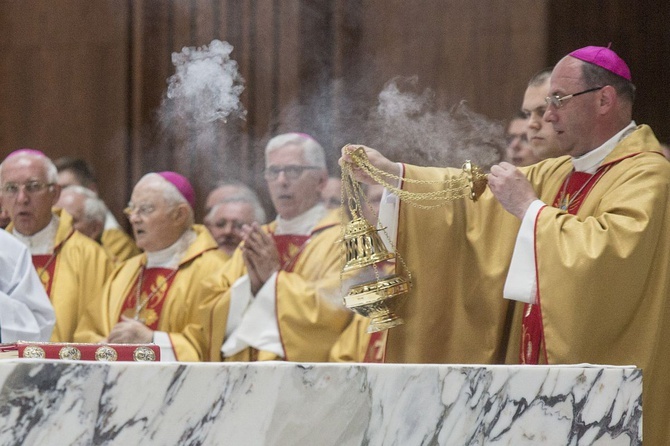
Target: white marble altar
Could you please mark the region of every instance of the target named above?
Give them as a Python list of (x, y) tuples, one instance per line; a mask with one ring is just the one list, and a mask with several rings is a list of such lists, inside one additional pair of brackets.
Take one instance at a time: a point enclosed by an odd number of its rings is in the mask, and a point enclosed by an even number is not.
[(13, 359), (0, 361), (0, 445), (347, 445), (636, 445), (642, 442), (642, 372), (634, 367), (401, 365), (383, 364), (366, 365), (273, 363), (240, 364), (105, 363)]

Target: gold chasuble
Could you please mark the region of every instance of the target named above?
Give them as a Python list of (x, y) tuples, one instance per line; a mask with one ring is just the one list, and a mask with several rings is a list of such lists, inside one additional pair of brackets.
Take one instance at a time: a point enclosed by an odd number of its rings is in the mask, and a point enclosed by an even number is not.
[(203, 280), (221, 267), (224, 262), (216, 252), (217, 244), (203, 225), (192, 225), (197, 237), (188, 248), (176, 270), (161, 268), (146, 268), (146, 254), (136, 256), (120, 264), (112, 273), (101, 296), (90, 305), (77, 330), (77, 342), (97, 342), (107, 337), (116, 323), (120, 321), (122, 314), (140, 320), (151, 329), (166, 332), (169, 336), (177, 361), (201, 361), (208, 350), (210, 331), (211, 311), (214, 299), (218, 297), (203, 287)]
[(371, 334), (367, 332), (371, 320), (356, 313), (353, 319), (344, 331), (331, 350), (329, 360), (332, 362), (351, 362), (384, 363), (385, 347), (388, 330), (379, 331)]
[(231, 256), (221, 249), (217, 249), (216, 253), (219, 258), (224, 262), (230, 260)]
[(103, 231), (101, 238), (101, 244), (113, 261), (113, 262), (118, 263), (126, 260), (141, 253), (141, 251), (135, 244), (134, 240), (130, 236), (120, 229), (114, 228)]
[[(286, 357), (282, 358), (270, 352), (248, 348), (230, 357), (224, 359), (228, 361), (277, 360), (324, 362), (328, 360), (330, 350), (341, 333), (349, 323), (354, 314), (342, 304), (340, 287), (341, 249), (337, 242), (341, 237), (339, 212), (331, 211), (321, 220), (307, 237), (275, 235), (276, 221), (262, 227), (265, 231), (272, 234), (281, 256), (283, 267), (277, 275), (275, 300), (277, 319), (282, 344)], [(229, 261), (209, 286), (223, 295), (216, 305), (210, 356), (212, 360), (221, 360), (221, 347), (224, 341), (231, 295), (230, 286), (246, 273), (241, 251), (237, 249)]]
[[(541, 313), (541, 304), (538, 297), (537, 304), (524, 304), (522, 320), (522, 335), (519, 359), (522, 364), (547, 364)], [(614, 163), (603, 165), (593, 174), (572, 171), (564, 180), (559, 193), (553, 202), (553, 206), (569, 213), (575, 215), (587, 195), (600, 178)]]
[[(33, 256), (33, 263), (54, 307), (56, 322), (50, 341), (55, 342), (73, 342), (78, 321), (84, 313), (89, 301), (94, 299), (101, 294), (104, 283), (112, 268), (110, 260), (102, 248), (94, 241), (74, 230), (72, 226), (72, 217), (66, 212), (59, 209), (54, 209), (54, 214), (59, 217), (59, 224), (54, 243), (54, 254), (42, 256)], [(9, 224), (8, 231), (13, 231), (13, 224)]]
[[(574, 215), (555, 207), (547, 206), (540, 211), (535, 224), (536, 273), (546, 357), (548, 364), (586, 363), (637, 366), (643, 369), (644, 393), (644, 440), (650, 444), (665, 444), (670, 436), (670, 424), (667, 419), (670, 408), (670, 306), (667, 299), (670, 294), (670, 163), (663, 157), (657, 140), (648, 126), (642, 125), (618, 143), (601, 165), (609, 167), (592, 187)], [(406, 323), (388, 331), (386, 362), (445, 363), (519, 363), (523, 306), (503, 299), (503, 289), (520, 221), (503, 209), (488, 189), (476, 203), (463, 199), (429, 212), (401, 203), (397, 247), (413, 274), (415, 285), (400, 313)], [(520, 169), (528, 177), (540, 199), (553, 204), (573, 166), (569, 157), (559, 157)], [(460, 170), (405, 166), (406, 178), (440, 180), (460, 174)], [(403, 189), (416, 190), (415, 185), (405, 184)]]

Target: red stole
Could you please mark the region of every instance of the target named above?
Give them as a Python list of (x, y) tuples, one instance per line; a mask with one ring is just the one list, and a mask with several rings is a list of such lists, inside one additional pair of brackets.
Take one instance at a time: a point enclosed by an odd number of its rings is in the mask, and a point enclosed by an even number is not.
[(284, 271), (291, 272), (293, 269), (300, 255), (303, 251), (307, 243), (311, 237), (311, 235), (296, 235), (290, 234), (280, 235), (272, 234), (275, 244), (279, 254), (283, 272)]
[[(522, 336), (520, 350), (520, 363), (525, 364), (533, 364), (548, 363), (544, 337), (539, 288), (539, 279), (536, 290), (537, 298), (537, 303), (533, 305), (529, 304), (524, 304), (522, 323)], [(553, 206), (566, 211), (570, 214), (575, 215), (589, 192), (611, 165), (602, 166), (594, 174), (572, 171), (565, 179), (554, 201)]]
[(57, 250), (53, 254), (35, 255), (32, 256), (32, 262), (45, 289), (47, 294), (51, 299), (51, 291), (55, 269), (57, 253)]
[(48, 295), (51, 300), (51, 291), (55, 273), (55, 269), (59, 252), (65, 243), (73, 235), (74, 231), (72, 229), (65, 239), (58, 245), (54, 249), (53, 254), (36, 255), (32, 255), (32, 262), (37, 272), (39, 278), (43, 285), (47, 295)]
[(388, 335), (388, 329), (372, 333), (367, 347), (363, 361), (365, 363), (384, 363), (385, 361), (386, 344)]
[(178, 269), (160, 268), (152, 268), (146, 269), (142, 266), (133, 287), (132, 286), (122, 306), (119, 321), (121, 321), (121, 315), (138, 320), (143, 323), (152, 330), (157, 330), (160, 317), (166, 296)]

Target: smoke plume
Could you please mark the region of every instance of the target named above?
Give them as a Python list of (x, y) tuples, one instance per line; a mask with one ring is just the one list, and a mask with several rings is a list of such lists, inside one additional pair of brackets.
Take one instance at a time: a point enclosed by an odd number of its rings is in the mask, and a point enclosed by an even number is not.
[(177, 117), (196, 123), (208, 123), (221, 120), (225, 122), (230, 114), (234, 114), (239, 117), (243, 117), (247, 114), (239, 99), (244, 87), (244, 81), (238, 71), (238, 63), (230, 58), (233, 47), (229, 43), (214, 39), (210, 44), (198, 48), (188, 47), (183, 48), (181, 52), (172, 54), (172, 62), (176, 69), (175, 74), (168, 79), (167, 100), (173, 103), (172, 111)]
[[(223, 179), (230, 180), (241, 180), (241, 167), (245, 161), (240, 159), (240, 152), (229, 148), (238, 146), (241, 135), (241, 126), (247, 113), (240, 99), (246, 83), (240, 74), (237, 62), (230, 57), (234, 47), (227, 42), (213, 39), (209, 44), (198, 47), (184, 47), (181, 51), (171, 54), (175, 72), (167, 81), (167, 90), (158, 113), (161, 132), (157, 157), (164, 157), (163, 150), (171, 147), (169, 167), (189, 177), (198, 191), (207, 192)], [(204, 196), (199, 196), (200, 201), (204, 200)]]
[(392, 79), (378, 96), (378, 105), (371, 111), (367, 133), (370, 138), (370, 145), (380, 150), (393, 160), (420, 165), (441, 166), (460, 166), (467, 158), (485, 169), (500, 160), (505, 146), (504, 128), (502, 124), (491, 120), (471, 110), (464, 101), (448, 109), (435, 100), (435, 95), (429, 88), (420, 93), (416, 92), (417, 77)]

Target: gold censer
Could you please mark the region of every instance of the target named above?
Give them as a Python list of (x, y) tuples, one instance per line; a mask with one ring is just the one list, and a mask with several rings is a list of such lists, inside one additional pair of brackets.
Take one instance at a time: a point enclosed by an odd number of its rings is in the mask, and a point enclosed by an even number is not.
[[(479, 168), (468, 161), (463, 166), (463, 173), (461, 177), (443, 182), (444, 188), (436, 192), (408, 192), (397, 187), (388, 180), (398, 182), (401, 178), (375, 168), (369, 161), (363, 147), (344, 146), (353, 163), (342, 165), (342, 207), (347, 209), (351, 219), (344, 225), (342, 239), (344, 262), (341, 274), (342, 283), (348, 285), (348, 292), (344, 297), (344, 304), (360, 315), (370, 319), (370, 324), (367, 331), (371, 333), (388, 329), (404, 323), (403, 319), (397, 314), (412, 286), (411, 274), (404, 261), (397, 252), (383, 226), (374, 227), (363, 215), (362, 204), (369, 206), (363, 187), (354, 177), (353, 169), (357, 168), (365, 172), (368, 176), (411, 205), (426, 209), (437, 207), (447, 202), (466, 197), (476, 201), (486, 187), (486, 175), (482, 174)], [(406, 182), (424, 184), (433, 183), (428, 181), (401, 179)], [(391, 252), (380, 236), (381, 231), (386, 236)], [(438, 204), (424, 204), (432, 200)]]

